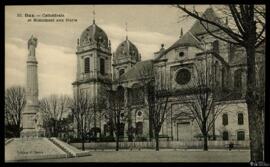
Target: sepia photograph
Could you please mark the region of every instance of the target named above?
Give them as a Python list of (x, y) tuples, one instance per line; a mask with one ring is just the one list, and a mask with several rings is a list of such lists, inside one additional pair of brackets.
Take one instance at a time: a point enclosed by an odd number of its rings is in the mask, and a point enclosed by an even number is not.
[(150, 162), (155, 163), (166, 162), (189, 163), (245, 163), (251, 166), (270, 166), (265, 160), (265, 90), (266, 4), (217, 4), (131, 5), (81, 5), (5, 5), (4, 9), (5, 89), (5, 106), (4, 111), (5, 162), (88, 162)]

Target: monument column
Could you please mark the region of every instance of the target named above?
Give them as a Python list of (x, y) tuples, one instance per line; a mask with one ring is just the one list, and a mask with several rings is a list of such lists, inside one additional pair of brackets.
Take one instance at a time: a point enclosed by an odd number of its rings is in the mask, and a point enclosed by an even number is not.
[(21, 137), (35, 137), (40, 135), (42, 135), (38, 133), (38, 128), (36, 127), (40, 126), (41, 120), (42, 119), (40, 114), (37, 114), (39, 110), (38, 97), (38, 84), (37, 65), (38, 63), (36, 59), (35, 53), (35, 49), (37, 46), (37, 38), (36, 38), (32, 36), (31, 37), (28, 41), (28, 48), (29, 52), (27, 60), (26, 89), (26, 105), (22, 113), (22, 121), (23, 129), (21, 133)]

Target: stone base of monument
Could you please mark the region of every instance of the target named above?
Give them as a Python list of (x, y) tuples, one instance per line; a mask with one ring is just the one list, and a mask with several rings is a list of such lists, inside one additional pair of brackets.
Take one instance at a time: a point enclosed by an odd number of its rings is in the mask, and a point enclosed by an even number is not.
[(30, 129), (25, 129), (21, 131), (20, 136), (21, 138), (25, 138), (38, 137), (45, 137), (45, 131), (43, 128), (38, 130), (33, 129), (29, 130)]
[(10, 139), (5, 142), (5, 161), (8, 162), (21, 161), (28, 160), (43, 159), (64, 158), (83, 156), (87, 156), (91, 155), (89, 151), (82, 151), (56, 138), (34, 137), (30, 137), (32, 138), (16, 138)]

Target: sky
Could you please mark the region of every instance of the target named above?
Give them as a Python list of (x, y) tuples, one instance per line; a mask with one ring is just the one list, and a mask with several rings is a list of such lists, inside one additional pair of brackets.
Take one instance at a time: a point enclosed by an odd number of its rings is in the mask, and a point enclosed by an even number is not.
[[(108, 36), (112, 46), (112, 52), (114, 52), (119, 44), (128, 36), (129, 40), (133, 42), (137, 47), (142, 56), (142, 60), (153, 59), (153, 53), (159, 50), (162, 43), (168, 48), (179, 39), (181, 28), (183, 28), (183, 32), (186, 33), (195, 21), (191, 19), (179, 22), (182, 13), (175, 7), (168, 5), (74, 5), (57, 5), (33, 6), (5, 6), (5, 88), (18, 85), (25, 86), (26, 82), (26, 61), (28, 53), (27, 44), (28, 39), (33, 35), (38, 38), (38, 44), (36, 50), (36, 56), (38, 63), (38, 72), (39, 94), (40, 98), (48, 96), (52, 94), (64, 94), (72, 96), (72, 87), (71, 83), (75, 81), (76, 67), (76, 41), (87, 27), (92, 24), (94, 16), (96, 24), (104, 30)], [(37, 15), (41, 15), (41, 19), (43, 14), (63, 14), (65, 19), (76, 19), (76, 22), (28, 22), (34, 17), (25, 17), (32, 15), (37, 19)], [(198, 6), (202, 10), (209, 6)], [(127, 22), (127, 31), (125, 31)]]

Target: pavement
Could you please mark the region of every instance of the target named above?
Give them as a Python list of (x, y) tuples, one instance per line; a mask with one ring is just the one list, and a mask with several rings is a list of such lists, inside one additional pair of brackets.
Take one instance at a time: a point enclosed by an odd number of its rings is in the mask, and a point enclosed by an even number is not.
[(41, 160), (33, 160), (30, 162), (221, 162), (225, 163), (236, 162), (242, 162), (247, 163), (250, 159), (250, 150), (233, 150), (231, 151), (222, 149), (220, 150), (211, 150), (206, 151), (195, 149), (182, 150), (176, 149), (178, 150), (170, 149), (161, 149), (160, 151), (156, 151), (152, 149), (143, 149), (141, 150), (121, 150), (117, 151), (113, 150), (105, 150), (103, 151), (99, 150), (97, 151), (91, 150), (91, 156), (78, 157), (72, 158), (51, 159)]

